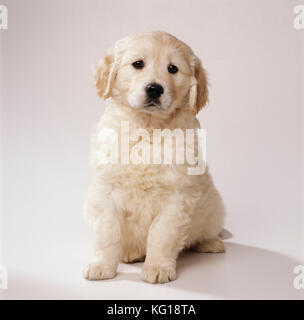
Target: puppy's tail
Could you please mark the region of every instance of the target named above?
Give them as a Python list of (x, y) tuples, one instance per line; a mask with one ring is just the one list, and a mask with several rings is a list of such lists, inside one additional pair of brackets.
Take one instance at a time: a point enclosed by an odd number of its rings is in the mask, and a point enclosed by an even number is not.
[(232, 238), (233, 236), (233, 234), (229, 231), (228, 230), (223, 228), (220, 234), (219, 233), (219, 237), (223, 240), (226, 240)]

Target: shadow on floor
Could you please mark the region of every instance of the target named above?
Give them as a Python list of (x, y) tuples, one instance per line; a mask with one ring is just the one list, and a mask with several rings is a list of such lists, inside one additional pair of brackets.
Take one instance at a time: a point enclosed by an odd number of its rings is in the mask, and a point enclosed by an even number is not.
[[(73, 261), (70, 257), (66, 257), (66, 261), (51, 259), (55, 264), (41, 274), (32, 269), (30, 273), (17, 269), (10, 268), (9, 279), (9, 290), (3, 292), (4, 299), (60, 299), (64, 298), (73, 299), (109, 297), (110, 290), (114, 298), (121, 292), (122, 286), (130, 293), (129, 299), (137, 292), (141, 299), (157, 299), (164, 296), (165, 289), (174, 289), (166, 291), (165, 299), (175, 299), (174, 293), (177, 288), (186, 300), (191, 292), (203, 299), (207, 297), (215, 297), (221, 299), (304, 299), (304, 289), (298, 290), (294, 288), (293, 283), (295, 276), (293, 272), (295, 266), (304, 263), (290, 257), (271, 251), (225, 241), (226, 253), (220, 254), (197, 253), (189, 251), (181, 254), (177, 263), (178, 280), (169, 283), (154, 285), (144, 283), (140, 280), (139, 273), (144, 263), (138, 263), (131, 265), (121, 265), (118, 274), (114, 279), (103, 281), (89, 282), (81, 279), (80, 261)], [(43, 269), (41, 265), (37, 265), (37, 270)], [(152, 295), (147, 294), (153, 291)]]
[[(294, 288), (293, 282), (296, 275), (292, 272), (295, 266), (304, 263), (287, 256), (267, 250), (228, 242), (225, 242), (226, 248), (226, 253), (222, 254), (196, 253), (191, 251), (182, 253), (179, 258), (177, 267), (178, 277), (176, 281), (161, 285), (188, 291), (192, 291), (210, 295), (225, 299), (304, 299), (304, 289), (298, 290)], [(126, 280), (139, 281), (137, 274), (126, 274), (120, 273), (118, 277), (112, 281)]]

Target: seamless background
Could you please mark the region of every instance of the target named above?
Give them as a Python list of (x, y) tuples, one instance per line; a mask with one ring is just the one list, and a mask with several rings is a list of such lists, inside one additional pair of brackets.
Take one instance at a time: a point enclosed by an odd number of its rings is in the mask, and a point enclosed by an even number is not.
[[(303, 291), (293, 289), (293, 267), (304, 261), (304, 191), (303, 187), (304, 175), (304, 112), (304, 30), (296, 31), (293, 26), (294, 14), (292, 9), (302, 1), (284, 0), (255, 1), (251, 0), (183, 0), (179, 1), (167, 0), (88, 0), (11, 0), (0, 2), (9, 8), (9, 30), (0, 30), (1, 104), (1, 229), (2, 251), (0, 264), (8, 266), (9, 275), (9, 289), (1, 292), (4, 298), (111, 298), (115, 299), (150, 298), (303, 298)], [(227, 240), (227, 253), (223, 256), (183, 254), (179, 262), (179, 279), (167, 285), (152, 286), (139, 282), (138, 275), (142, 264), (120, 266), (118, 278), (109, 281), (89, 283), (81, 279), (81, 271), (92, 253), (91, 235), (82, 218), (82, 205), (89, 182), (89, 133), (102, 114), (106, 104), (98, 98), (93, 87), (91, 67), (119, 39), (133, 33), (158, 29), (170, 32), (191, 46), (208, 71), (211, 85), (209, 106), (198, 115), (203, 127), (207, 129), (207, 158), (215, 183), (222, 195), (227, 208), (226, 228), (233, 234)]]

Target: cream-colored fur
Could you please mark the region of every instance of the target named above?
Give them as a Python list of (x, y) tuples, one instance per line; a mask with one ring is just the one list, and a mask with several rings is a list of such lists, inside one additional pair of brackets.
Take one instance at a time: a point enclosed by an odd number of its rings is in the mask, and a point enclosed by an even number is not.
[[(143, 280), (153, 283), (162, 283), (176, 279), (176, 260), (179, 252), (185, 248), (192, 248), (201, 252), (224, 252), (223, 242), (217, 237), (223, 228), (224, 209), (221, 198), (214, 186), (207, 169), (203, 175), (187, 175), (188, 164), (159, 165), (155, 164), (112, 164), (102, 165), (98, 160), (100, 150), (106, 146), (99, 141), (98, 134), (104, 127), (114, 129), (119, 136), (121, 121), (129, 121), (130, 131), (136, 128), (144, 128), (150, 132), (154, 129), (190, 129), (199, 128), (199, 123), (195, 116), (208, 100), (208, 86), (205, 72), (200, 61), (188, 46), (171, 35), (164, 32), (155, 32), (143, 33), (118, 41), (113, 49), (97, 65), (95, 80), (98, 94), (107, 101), (107, 107), (97, 127), (92, 140), (92, 159), (93, 177), (85, 207), (85, 215), (94, 232), (94, 256), (84, 272), (85, 278), (90, 280), (111, 278), (115, 276), (119, 262), (145, 261), (141, 276)], [(144, 108), (144, 87), (151, 82), (158, 82), (165, 88), (160, 100), (160, 107)], [(145, 65), (142, 70), (135, 69), (131, 64), (137, 60), (143, 60)], [(169, 63), (176, 65), (179, 69), (176, 74), (170, 74), (167, 69)], [(151, 143), (143, 139), (142, 143)]]

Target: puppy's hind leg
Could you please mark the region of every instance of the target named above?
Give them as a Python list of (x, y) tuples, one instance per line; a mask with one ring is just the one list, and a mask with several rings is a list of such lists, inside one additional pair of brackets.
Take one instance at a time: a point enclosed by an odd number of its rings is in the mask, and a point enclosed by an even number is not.
[(196, 250), (194, 251), (205, 253), (221, 253), (225, 252), (225, 249), (223, 241), (218, 237), (216, 237), (216, 238), (202, 241), (197, 243), (190, 248), (194, 250)]
[(122, 262), (127, 263), (132, 263), (143, 262), (145, 259), (145, 250), (144, 245), (140, 245), (140, 244), (137, 245), (130, 243), (125, 244), (127, 242), (126, 239), (123, 239), (124, 243), (125, 241), (124, 245), (122, 245)]

